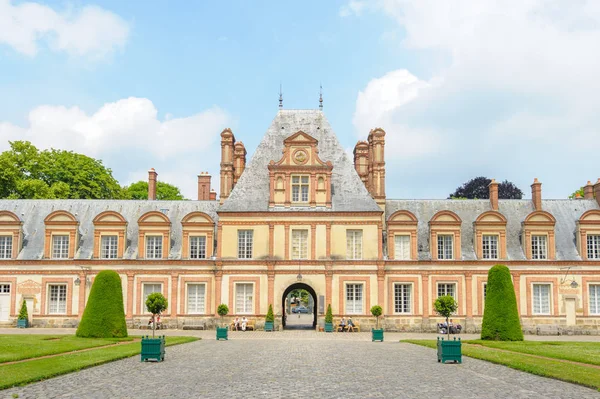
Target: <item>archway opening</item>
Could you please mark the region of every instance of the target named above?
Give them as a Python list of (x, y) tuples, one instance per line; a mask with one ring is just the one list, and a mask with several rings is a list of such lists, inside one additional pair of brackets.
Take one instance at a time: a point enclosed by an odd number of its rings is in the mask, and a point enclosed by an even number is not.
[[(285, 290), (282, 296), (282, 324), (285, 329), (315, 329), (317, 324), (318, 298), (313, 288), (304, 283), (299, 282), (291, 285)], [(302, 294), (303, 291), (309, 294), (308, 300)], [(293, 298), (291, 294), (294, 294)]]

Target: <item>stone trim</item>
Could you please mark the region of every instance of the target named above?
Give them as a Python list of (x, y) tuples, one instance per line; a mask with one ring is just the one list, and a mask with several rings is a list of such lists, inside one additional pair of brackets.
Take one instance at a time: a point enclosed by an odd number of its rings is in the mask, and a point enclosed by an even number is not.
[(340, 315), (345, 315), (346, 292), (345, 288), (348, 283), (353, 284), (363, 284), (364, 286), (363, 304), (365, 305), (363, 308), (363, 315), (370, 315), (371, 291), (371, 276), (364, 277), (339, 277), (339, 289), (338, 296), (339, 302), (338, 306), (339, 306), (338, 310)]
[[(71, 317), (74, 316), (72, 312), (72, 307), (73, 283), (74, 279), (71, 277), (62, 277), (54, 278), (42, 277), (42, 285), (40, 309), (40, 315)], [(66, 314), (49, 314), (47, 309), (48, 303), (48, 297), (49, 293), (48, 288), (49, 285), (66, 285)]]
[[(423, 314), (419, 301), (420, 299), (420, 288), (419, 290), (420, 283), (418, 275), (417, 277), (400, 277), (388, 278), (388, 315), (399, 316), (419, 316)], [(394, 286), (397, 284), (412, 284), (412, 289), (411, 293), (412, 297), (412, 313), (395, 313), (395, 293)]]
[[(527, 312), (527, 316), (532, 317), (548, 317), (550, 316), (555, 317), (560, 315), (559, 310), (558, 304), (559, 288), (559, 277), (525, 277), (526, 285), (526, 294)], [(549, 315), (537, 315), (533, 314), (532, 309), (533, 305), (532, 288), (533, 284), (548, 284), (548, 282), (551, 286), (550, 299), (551, 303)]]

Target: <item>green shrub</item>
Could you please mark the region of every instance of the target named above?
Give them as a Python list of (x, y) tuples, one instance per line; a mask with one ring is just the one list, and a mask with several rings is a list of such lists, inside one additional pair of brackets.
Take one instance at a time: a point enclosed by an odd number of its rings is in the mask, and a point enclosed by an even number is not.
[(481, 340), (523, 341), (523, 336), (517, 306), (515, 293), (509, 269), (503, 265), (496, 265), (489, 270), (486, 292), (485, 305), (482, 325)]
[(28, 312), (26, 302), (27, 301), (23, 300), (21, 308), (19, 314), (18, 319), (21, 320), (28, 320)]
[(382, 315), (383, 311), (382, 307), (378, 305), (375, 305), (371, 307), (370, 311), (372, 314), (372, 315), (376, 317), (376, 329), (378, 329), (378, 320), (381, 315)]
[(76, 332), (76, 336), (81, 337), (105, 338), (116, 337), (128, 337), (124, 310), (121, 280), (120, 276), (114, 271), (107, 270), (99, 272), (94, 281), (85, 310)]
[(274, 322), (274, 315), (272, 307), (272, 306), (270, 303), (265, 319), (266, 322)]
[(331, 306), (331, 304), (329, 304), (327, 308), (327, 311), (325, 317), (325, 322), (328, 323), (332, 323), (333, 321), (333, 316)]
[(225, 304), (220, 304), (217, 309), (217, 312), (221, 318), (221, 323), (223, 326), (223, 317), (227, 315), (229, 311), (229, 309), (227, 305)]
[(145, 304), (147, 309), (152, 315), (152, 321), (153, 339), (155, 335), (156, 323), (156, 316), (161, 314), (165, 310), (166, 310), (168, 306), (168, 301), (161, 293), (155, 292), (148, 295)]
[(445, 317), (447, 326), (449, 325), (448, 318), (457, 310), (458, 306), (453, 296), (449, 295), (445, 295), (437, 298), (434, 303), (434, 311), (441, 316)]

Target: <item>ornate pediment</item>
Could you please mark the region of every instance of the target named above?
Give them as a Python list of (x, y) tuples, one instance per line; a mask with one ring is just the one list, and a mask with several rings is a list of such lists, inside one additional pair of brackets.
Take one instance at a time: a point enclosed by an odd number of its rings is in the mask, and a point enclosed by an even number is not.
[(277, 161), (273, 160), (269, 163), (269, 170), (272, 170), (274, 165), (276, 167), (281, 166), (297, 168), (333, 168), (331, 162), (323, 162), (318, 155), (318, 141), (309, 135), (301, 131), (299, 131), (284, 140), (284, 144), (283, 155), (281, 159)]

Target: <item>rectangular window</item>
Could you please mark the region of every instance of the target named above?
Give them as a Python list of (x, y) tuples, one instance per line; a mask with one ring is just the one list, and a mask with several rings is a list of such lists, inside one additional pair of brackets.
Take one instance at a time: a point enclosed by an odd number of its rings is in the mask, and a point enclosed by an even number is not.
[(347, 230), (347, 259), (351, 259), (358, 260), (362, 259), (362, 230)]
[(188, 312), (190, 314), (205, 314), (205, 284), (187, 284)]
[(0, 293), (5, 293), (3, 294), (10, 293), (10, 284), (0, 284)]
[(587, 235), (587, 258), (590, 259), (600, 259), (600, 235)]
[(498, 259), (498, 235), (482, 235), (482, 249), (483, 259)]
[(69, 254), (69, 235), (52, 235), (52, 258), (57, 259), (67, 259)]
[(454, 297), (455, 301), (457, 299), (456, 296), (456, 288), (455, 290), (456, 284), (454, 283), (439, 283), (438, 286), (438, 297), (448, 295)]
[(449, 260), (453, 259), (453, 241), (454, 235), (437, 235), (438, 255), (438, 259), (443, 260)]
[(146, 259), (162, 259), (163, 245), (163, 236), (146, 236)]
[(0, 259), (11, 259), (12, 257), (12, 236), (0, 236)]
[(346, 284), (346, 314), (363, 314), (363, 284)]
[(146, 301), (149, 295), (153, 293), (162, 293), (162, 284), (158, 283), (144, 283), (143, 286), (143, 297), (142, 308), (145, 312), (147, 311), (146, 306)]
[(550, 284), (533, 284), (533, 314), (541, 314), (550, 315)]
[(66, 295), (67, 285), (49, 285), (48, 314), (66, 314)]
[(190, 259), (202, 259), (206, 258), (206, 236), (192, 236), (188, 238), (190, 243), (189, 255)]
[(394, 245), (395, 243), (394, 251), (395, 259), (400, 260), (410, 260), (410, 236), (406, 235), (394, 235)]
[(394, 289), (394, 313), (411, 313), (411, 284), (395, 284)]
[(235, 287), (236, 298), (235, 309), (236, 313), (239, 314), (245, 313), (250, 315), (253, 311), (253, 283), (237, 283)]
[(238, 258), (243, 259), (252, 259), (253, 235), (253, 230), (238, 230)]
[(598, 285), (589, 285), (590, 310), (590, 314), (596, 315), (600, 315), (600, 284)]
[(118, 235), (102, 235), (101, 238), (101, 259), (116, 259), (117, 257)]
[(309, 176), (292, 176), (292, 202), (308, 202), (309, 184)]
[(292, 230), (292, 259), (308, 259), (308, 230)]
[(547, 235), (531, 235), (532, 253), (532, 259), (537, 260), (542, 260), (547, 259)]

